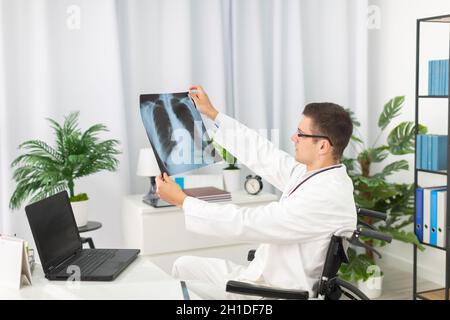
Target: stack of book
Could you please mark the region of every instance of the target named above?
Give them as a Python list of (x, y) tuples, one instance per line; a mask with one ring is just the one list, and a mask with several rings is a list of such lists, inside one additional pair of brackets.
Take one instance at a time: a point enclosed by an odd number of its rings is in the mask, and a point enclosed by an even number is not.
[(214, 187), (201, 187), (197, 188), (187, 188), (183, 190), (188, 196), (194, 197), (198, 199), (210, 202), (214, 202), (229, 201), (231, 200), (231, 196), (230, 192), (225, 191)]
[(419, 240), (424, 243), (445, 248), (446, 225), (447, 189), (446, 187), (433, 187), (429, 188), (416, 188), (416, 218), (415, 225), (416, 227), (415, 232)]
[(448, 135), (417, 135), (416, 148), (416, 165), (417, 169), (421, 169), (434, 171), (445, 170), (447, 169), (447, 159)]
[(428, 86), (429, 96), (447, 96), (449, 87), (449, 60), (433, 60), (429, 62), (429, 70)]

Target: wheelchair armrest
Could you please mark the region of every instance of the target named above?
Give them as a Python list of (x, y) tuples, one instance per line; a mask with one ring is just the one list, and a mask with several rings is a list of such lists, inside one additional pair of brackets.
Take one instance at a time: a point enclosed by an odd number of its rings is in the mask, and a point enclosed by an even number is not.
[(255, 256), (256, 250), (249, 250), (247, 258), (247, 262), (248, 260), (249, 262), (254, 260)]
[(227, 282), (226, 288), (226, 292), (235, 293), (245, 295), (258, 296), (266, 298), (284, 299), (307, 300), (309, 297), (309, 291), (294, 290), (288, 289), (273, 288), (265, 286), (260, 286), (243, 282), (235, 281), (231, 280)]

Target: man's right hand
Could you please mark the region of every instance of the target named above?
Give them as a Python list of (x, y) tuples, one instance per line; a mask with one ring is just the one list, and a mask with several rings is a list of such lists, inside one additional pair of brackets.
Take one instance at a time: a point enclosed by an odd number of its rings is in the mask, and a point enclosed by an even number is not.
[(199, 112), (210, 118), (211, 120), (215, 120), (216, 116), (217, 116), (218, 112), (214, 107), (211, 102), (208, 96), (201, 86), (191, 86), (189, 89), (189, 93), (190, 97), (194, 100), (196, 106)]

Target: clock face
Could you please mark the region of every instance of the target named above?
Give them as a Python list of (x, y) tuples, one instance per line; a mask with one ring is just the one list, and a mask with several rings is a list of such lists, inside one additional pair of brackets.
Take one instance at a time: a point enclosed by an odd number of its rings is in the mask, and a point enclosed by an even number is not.
[(247, 180), (245, 184), (245, 187), (248, 193), (253, 194), (254, 194), (258, 193), (261, 189), (260, 182), (256, 179), (252, 178), (252, 179)]

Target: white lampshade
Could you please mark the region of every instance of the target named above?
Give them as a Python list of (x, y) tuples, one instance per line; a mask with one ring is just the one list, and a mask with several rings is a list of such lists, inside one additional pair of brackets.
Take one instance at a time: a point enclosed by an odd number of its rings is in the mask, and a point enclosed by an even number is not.
[(138, 162), (136, 174), (139, 176), (148, 177), (152, 177), (157, 176), (161, 174), (156, 158), (154, 154), (153, 149), (149, 148), (144, 148), (146, 149), (140, 149)]

